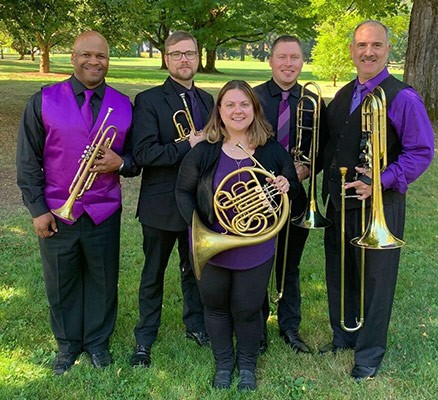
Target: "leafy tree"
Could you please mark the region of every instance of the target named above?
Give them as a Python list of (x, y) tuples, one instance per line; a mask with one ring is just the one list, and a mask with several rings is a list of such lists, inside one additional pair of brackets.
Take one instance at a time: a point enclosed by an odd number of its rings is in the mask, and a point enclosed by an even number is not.
[(0, 19), (19, 30), (34, 37), (38, 44), (41, 56), (39, 69), (41, 73), (46, 73), (50, 72), (50, 49), (57, 44), (62, 43), (71, 38), (74, 32), (75, 22), (74, 12), (80, 4), (80, 0), (3, 0), (0, 4)]
[(12, 39), (11, 35), (7, 31), (5, 23), (2, 21), (0, 21), (0, 55), (1, 59), (4, 59), (4, 48), (6, 47), (10, 47), (12, 43)]
[(312, 72), (321, 79), (332, 81), (336, 88), (337, 81), (349, 78), (353, 68), (353, 64), (348, 50), (351, 39), (350, 34), (358, 22), (357, 16), (349, 15), (349, 17), (325, 22), (320, 25), (317, 29), (318, 33), (316, 40), (316, 44), (312, 50), (313, 68)]
[[(400, 38), (407, 32), (409, 9), (403, 0), (388, 0), (352, 1), (340, 0), (329, 2), (325, 0), (312, 0), (317, 10), (321, 8), (324, 21), (317, 28), (318, 35), (316, 39), (317, 43), (312, 52), (314, 71), (317, 76), (323, 79), (331, 79), (336, 87), (336, 80), (348, 78), (348, 74), (353, 68), (349, 53), (349, 47), (354, 29), (358, 23), (366, 19), (379, 19), (390, 29), (390, 42), (400, 44)], [(399, 15), (394, 15), (397, 11)], [(399, 49), (399, 53), (404, 51)]]
[(250, 42), (256, 42), (261, 40), (271, 31), (296, 31), (299, 26), (303, 36), (310, 34), (312, 21), (304, 11), (309, 2), (298, 0), (254, 0), (250, 2), (238, 0), (218, 1), (220, 0), (200, 1), (196, 2), (184, 0), (179, 2), (179, 11), (174, 10), (178, 15), (177, 20), (181, 21), (180, 27), (191, 31), (197, 39), (200, 49), (206, 47), (206, 65), (200, 68), (206, 72), (216, 72), (215, 63), (217, 48), (227, 43)]
[(409, 39), (405, 65), (404, 80), (416, 88), (423, 97), (429, 116), (433, 122), (438, 120), (438, 75), (436, 71), (436, 61), (438, 58), (438, 48), (436, 44), (438, 40), (438, 0), (414, 0), (411, 15), (409, 31)]
[(152, 1), (134, 0), (89, 0), (84, 2), (78, 16), (79, 23), (81, 30), (90, 29), (95, 30), (102, 34), (107, 40), (110, 46), (112, 55), (133, 54), (133, 45), (137, 43), (143, 39), (143, 27), (146, 21), (150, 19), (152, 14), (149, 6)]

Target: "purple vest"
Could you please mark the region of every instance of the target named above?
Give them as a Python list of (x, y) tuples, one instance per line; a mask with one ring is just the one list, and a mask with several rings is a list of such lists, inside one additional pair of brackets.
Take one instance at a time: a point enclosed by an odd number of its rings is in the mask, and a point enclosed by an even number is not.
[[(131, 124), (132, 114), (132, 108), (129, 98), (107, 85), (100, 112), (90, 133), (83, 119), (72, 88), (70, 81), (65, 81), (42, 89), (42, 117), (46, 135), (45, 147), (43, 156), (45, 179), (45, 198), (47, 205), (50, 209), (56, 209), (63, 205), (69, 196), (69, 188), (79, 166), (78, 161), (87, 145), (91, 144), (107, 113), (109, 107), (114, 108), (103, 129), (105, 130), (109, 125), (114, 125), (118, 131), (116, 138), (112, 145), (111, 149), (118, 154), (122, 154), (126, 134)], [(75, 201), (72, 212), (77, 220), (85, 211), (97, 225), (113, 214), (121, 205), (121, 191), (118, 173), (99, 174), (90, 189), (79, 199)], [(111, 137), (114, 131), (108, 130)]]

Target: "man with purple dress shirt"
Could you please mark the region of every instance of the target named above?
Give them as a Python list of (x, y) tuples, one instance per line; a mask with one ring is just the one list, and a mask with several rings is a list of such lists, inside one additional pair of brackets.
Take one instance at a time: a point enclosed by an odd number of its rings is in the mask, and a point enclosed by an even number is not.
[[(388, 167), (380, 174), (385, 217), (389, 229), (398, 239), (403, 237), (406, 204), (405, 200), (408, 184), (417, 179), (427, 168), (432, 161), (434, 150), (433, 130), (421, 98), (412, 88), (390, 75), (386, 66), (390, 49), (387, 28), (378, 21), (369, 20), (360, 24), (355, 30), (350, 48), (351, 56), (357, 70), (357, 78), (339, 91), (328, 107), (330, 139), (325, 151), (324, 164), (323, 198), (328, 200), (327, 215), (334, 223), (325, 232), (326, 273), (330, 319), (333, 335), (333, 341), (322, 348), (321, 353), (353, 348), (355, 363), (350, 375), (357, 381), (373, 378), (377, 374), (386, 350), (388, 329), (396, 284), (401, 249), (381, 250), (366, 250), (365, 273), (365, 322), (363, 327), (355, 332), (345, 332), (340, 325), (340, 235), (341, 181), (339, 167), (348, 167), (346, 190), (357, 194), (358, 198), (346, 198), (346, 232), (345, 241), (347, 250), (345, 254), (346, 287), (345, 296), (345, 323), (347, 327), (356, 326), (355, 319), (359, 314), (359, 290), (360, 250), (350, 244), (350, 239), (361, 235), (361, 203), (372, 195), (371, 173), (358, 166), (359, 161), (361, 134), (361, 101), (379, 85), (384, 90), (387, 102), (387, 145)], [(357, 106), (354, 98), (360, 96)]]
[[(87, 31), (76, 37), (71, 58), (75, 73), (68, 80), (45, 87), (31, 97), (26, 107), (19, 129), (17, 144), (17, 183), (21, 190), (24, 203), (32, 215), (34, 230), (39, 239), (46, 290), (50, 307), (51, 325), (59, 350), (53, 365), (53, 374), (60, 375), (69, 370), (83, 351), (89, 353), (93, 367), (102, 368), (107, 366), (113, 361), (108, 348), (110, 336), (114, 328), (117, 311), (117, 291), (119, 264), (121, 193), (119, 174), (126, 176), (138, 175), (139, 171), (130, 155), (130, 132), (132, 108), (129, 98), (107, 85), (105, 81), (109, 63), (109, 50), (107, 40), (97, 32)], [(63, 205), (69, 196), (69, 187), (78, 169), (78, 163), (87, 145), (91, 144), (111, 107), (113, 109), (103, 128), (113, 125), (119, 130), (110, 150), (102, 145), (99, 158), (95, 161), (93, 171), (99, 174), (90, 189), (74, 202), (72, 212), (75, 222), (56, 218), (51, 211)]]

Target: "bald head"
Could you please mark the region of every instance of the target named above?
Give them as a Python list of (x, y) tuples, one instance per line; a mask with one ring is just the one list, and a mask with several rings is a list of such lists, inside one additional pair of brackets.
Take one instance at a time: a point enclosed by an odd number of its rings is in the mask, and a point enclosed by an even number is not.
[(97, 32), (93, 31), (86, 31), (77, 36), (76, 40), (75, 40), (71, 57), (71, 61), (74, 67), (74, 74), (76, 78), (84, 84), (87, 88), (92, 89), (100, 85), (103, 81), (108, 71), (109, 61), (109, 47), (105, 38)]
[(82, 49), (84, 45), (91, 45), (91, 43), (99, 44), (101, 46), (106, 48), (106, 53), (108, 57), (109, 53), (109, 46), (107, 41), (104, 36), (99, 33), (95, 31), (85, 31), (78, 35), (75, 40), (73, 47), (73, 52), (77, 52), (77, 51)]

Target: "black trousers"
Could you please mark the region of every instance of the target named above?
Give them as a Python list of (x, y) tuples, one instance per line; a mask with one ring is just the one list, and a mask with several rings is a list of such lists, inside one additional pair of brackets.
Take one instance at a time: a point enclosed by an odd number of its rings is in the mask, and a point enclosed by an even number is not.
[(91, 354), (108, 348), (109, 338), (113, 331), (116, 319), (117, 309), (117, 290), (119, 267), (120, 225), (121, 209), (97, 226), (87, 214), (83, 214), (74, 225), (69, 225), (57, 220), (58, 232), (49, 239), (39, 239), (46, 290), (50, 307), (51, 327), (61, 352), (80, 352), (84, 350)]
[[(298, 332), (301, 319), (301, 304), (300, 281), (300, 271), (299, 267), (305, 244), (309, 234), (309, 230), (290, 224), (287, 252), (287, 260), (285, 272), (283, 296), (278, 303), (277, 316), (279, 327), (281, 331), (291, 330)], [(286, 238), (286, 225), (280, 232), (277, 245), (276, 269), (277, 287), (278, 292), (281, 287), (281, 282), (283, 274), (283, 268)], [(267, 293), (262, 308), (264, 330), (266, 327), (266, 323), (269, 317), (270, 308), (269, 305), (269, 297)], [(299, 206), (298, 215), (302, 212), (303, 206)]]
[(183, 321), (188, 331), (205, 331), (203, 311), (203, 307), (199, 292), (189, 259), (188, 231), (165, 231), (142, 224), (143, 232), (143, 249), (145, 256), (145, 262), (141, 277), (139, 293), (139, 305), (140, 319), (134, 330), (136, 343), (150, 348), (157, 338), (161, 317), (163, 297), (164, 275), (174, 246), (178, 239), (178, 251), (180, 260), (181, 284), (184, 304), (183, 309)]
[[(330, 321), (333, 332), (333, 343), (337, 346), (354, 347), (356, 364), (374, 367), (379, 365), (383, 358), (386, 350), (388, 328), (390, 320), (399, 265), (400, 249), (384, 250), (365, 250), (365, 320), (364, 327), (353, 333), (345, 332), (340, 326), (340, 212), (336, 212), (330, 202), (326, 216), (334, 222), (325, 232), (326, 277), (327, 285)], [(360, 271), (360, 249), (350, 244), (351, 239), (361, 235), (361, 208), (346, 211), (345, 260), (345, 323), (348, 328), (356, 326), (355, 320), (359, 315)], [(384, 205), (384, 211), (387, 224), (392, 234), (399, 238), (403, 237), (405, 218), (405, 201)]]
[(205, 310), (205, 320), (207, 331), (209, 335), (215, 361), (216, 369), (233, 370), (235, 361), (234, 360), (233, 332), (235, 332), (237, 343), (237, 364), (239, 369), (255, 370), (257, 360), (261, 334), (260, 313), (266, 291), (273, 260), (271, 259), (257, 267), (240, 271), (218, 267), (207, 263), (198, 283)]

